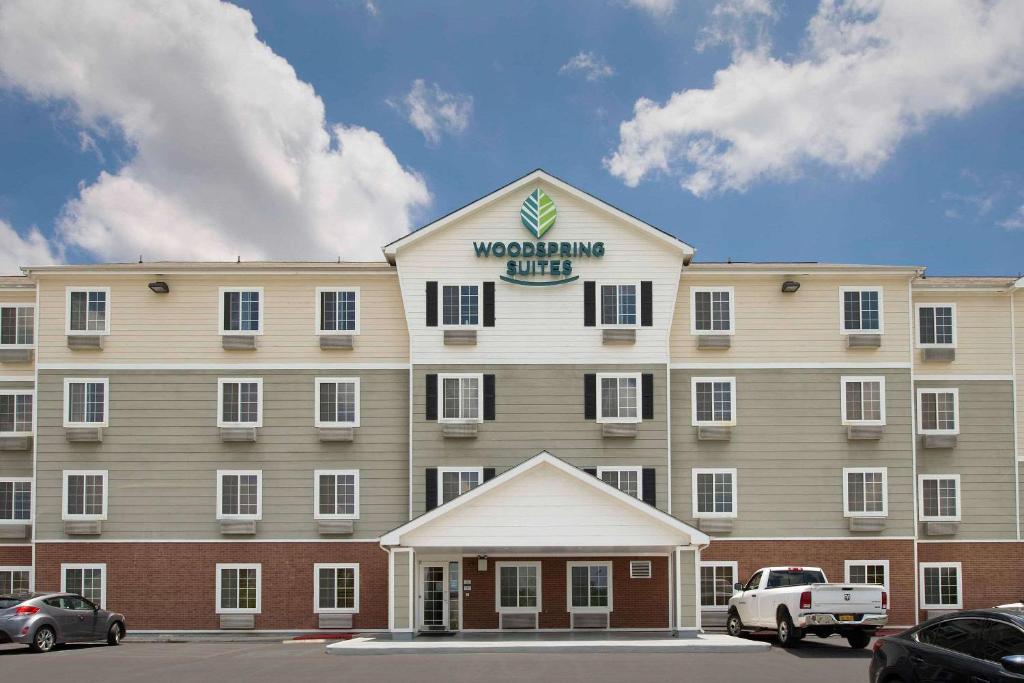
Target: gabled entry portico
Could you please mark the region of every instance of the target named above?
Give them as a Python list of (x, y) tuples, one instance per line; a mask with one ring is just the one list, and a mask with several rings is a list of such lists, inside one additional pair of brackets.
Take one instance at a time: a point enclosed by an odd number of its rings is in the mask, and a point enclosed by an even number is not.
[(710, 541), (705, 534), (544, 451), (490, 481), (382, 536), (380, 545), (389, 552), (389, 627), (398, 634), (428, 630), (563, 629), (595, 628), (647, 630), (683, 630), (700, 628), (697, 601), (697, 567), (700, 551)]

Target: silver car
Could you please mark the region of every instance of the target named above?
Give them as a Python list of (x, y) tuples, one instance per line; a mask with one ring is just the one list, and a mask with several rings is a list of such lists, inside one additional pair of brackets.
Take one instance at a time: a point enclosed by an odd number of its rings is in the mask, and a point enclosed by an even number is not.
[(0, 594), (0, 643), (21, 643), (29, 645), (32, 650), (38, 652), (49, 652), (58, 644), (106, 640), (109, 645), (118, 645), (126, 632), (124, 616), (100, 608), (79, 595), (67, 593), (25, 593)]

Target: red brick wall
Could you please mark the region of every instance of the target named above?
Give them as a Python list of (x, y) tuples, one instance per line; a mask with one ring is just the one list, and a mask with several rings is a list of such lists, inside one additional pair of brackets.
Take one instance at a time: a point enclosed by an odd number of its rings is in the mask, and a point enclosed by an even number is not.
[(744, 582), (761, 566), (820, 566), (830, 581), (844, 581), (844, 561), (849, 560), (889, 560), (890, 616), (889, 623), (895, 625), (913, 625), (916, 604), (914, 584), (913, 540), (869, 540), (787, 541), (776, 540), (760, 541), (731, 541), (727, 539), (715, 539), (700, 557), (705, 561), (738, 561), (739, 581)]
[(107, 608), (126, 614), (130, 628), (166, 630), (219, 629), (219, 618), (216, 611), (216, 563), (261, 563), (261, 613), (255, 616), (256, 629), (318, 629), (318, 618), (313, 611), (313, 563), (360, 563), (360, 612), (353, 617), (354, 628), (387, 629), (387, 554), (374, 543), (46, 543), (37, 545), (36, 588), (42, 590), (60, 589), (60, 563), (107, 563)]
[[(965, 609), (985, 608), (1001, 604), (1021, 601), (1024, 597), (1024, 575), (1021, 570), (1024, 565), (1024, 542), (979, 543), (921, 543), (918, 548), (919, 562), (961, 562), (962, 601)], [(926, 618), (923, 610), (920, 618)]]
[[(668, 560), (664, 557), (629, 558), (625, 557), (550, 557), (546, 558), (514, 558), (518, 561), (541, 561), (542, 610), (539, 616), (539, 628), (564, 629), (571, 627), (567, 607), (567, 562), (585, 560), (608, 560), (612, 562), (612, 585), (613, 605), (610, 626), (614, 628), (669, 628)], [(502, 557), (489, 557), (487, 572), (478, 572), (476, 558), (465, 558), (463, 563), (464, 579), (472, 580), (472, 589), (468, 596), (463, 592), (463, 611), (464, 629), (496, 629), (499, 625), (495, 604), (496, 574), (495, 564)], [(652, 579), (631, 579), (629, 573), (629, 559), (652, 560)]]
[(30, 546), (10, 546), (0, 545), (0, 566), (17, 566), (28, 567), (32, 565), (32, 550)]

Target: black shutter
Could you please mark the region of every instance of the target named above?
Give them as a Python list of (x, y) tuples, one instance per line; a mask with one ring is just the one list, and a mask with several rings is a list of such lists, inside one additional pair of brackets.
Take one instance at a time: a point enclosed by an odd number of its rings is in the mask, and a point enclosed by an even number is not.
[(489, 421), (495, 420), (495, 400), (496, 396), (495, 389), (495, 375), (486, 373), (483, 377), (483, 400), (484, 404), (483, 411), (483, 419)]
[(496, 474), (495, 468), (483, 468), (483, 482), (486, 482), (494, 478)]
[(223, 295), (223, 331), (232, 331), (231, 320), (231, 292), (225, 292)]
[(584, 467), (583, 466), (582, 471), (588, 474), (596, 477), (597, 475), (597, 468), (593, 467)]
[(593, 328), (596, 324), (596, 286), (594, 281), (584, 281), (584, 326)]
[(654, 419), (654, 375), (649, 373), (644, 373), (641, 378), (642, 404), (642, 419), (649, 420)]
[(428, 281), (426, 284), (426, 326), (431, 327), (436, 327), (438, 323), (437, 312), (438, 314), (438, 283), (435, 281)]
[(483, 327), (495, 327), (495, 282), (483, 282)]
[(434, 509), (437, 505), (438, 495), (437, 497), (438, 487), (438, 473), (437, 468), (426, 468), (426, 483), (425, 487), (426, 505), (425, 507), (427, 511)]
[(596, 374), (589, 373), (584, 375), (584, 390), (585, 412), (585, 419), (590, 420), (597, 420), (597, 397)]
[(650, 281), (642, 281), (640, 294), (641, 298), (640, 304), (641, 306), (641, 326), (648, 327), (653, 326), (653, 283)]
[(656, 506), (656, 470), (653, 468), (642, 468), (642, 485), (643, 501), (652, 506)]
[(429, 421), (436, 421), (438, 417), (437, 409), (438, 405), (438, 379), (436, 374), (426, 374), (425, 402), (425, 418)]

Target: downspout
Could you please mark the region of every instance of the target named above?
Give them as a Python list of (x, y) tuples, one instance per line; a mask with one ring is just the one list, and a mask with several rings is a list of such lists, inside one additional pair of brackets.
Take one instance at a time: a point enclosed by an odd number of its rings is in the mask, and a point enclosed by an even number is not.
[(1010, 307), (1011, 357), (1012, 381), (1011, 385), (1013, 394), (1012, 399), (1013, 415), (1014, 454), (1016, 539), (1021, 541), (1020, 480), (1020, 461), (1019, 442), (1020, 438), (1019, 425), (1020, 417), (1017, 404), (1018, 398), (1018, 389), (1016, 353), (1015, 307), (1015, 287), (1011, 286), (1009, 291)]
[(910, 388), (910, 407), (912, 487), (913, 543), (913, 571), (914, 603), (913, 624), (918, 624), (920, 620), (919, 567), (918, 537), (919, 533), (917, 451), (916, 413), (917, 409), (914, 366), (915, 362), (915, 329), (914, 300), (912, 286), (914, 277), (908, 281), (909, 332)]

